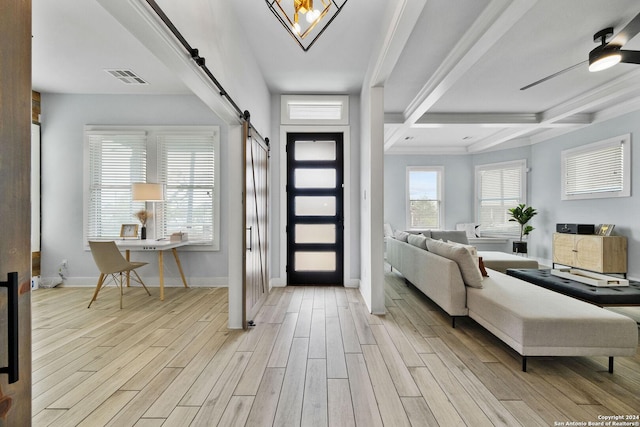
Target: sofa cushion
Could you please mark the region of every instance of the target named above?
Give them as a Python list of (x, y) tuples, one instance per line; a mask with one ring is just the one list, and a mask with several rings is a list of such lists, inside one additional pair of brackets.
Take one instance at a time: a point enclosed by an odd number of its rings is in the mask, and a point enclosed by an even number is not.
[(491, 277), (485, 278), (483, 289), (467, 289), (467, 303), (471, 317), (523, 355), (634, 355), (637, 349), (638, 329), (634, 321), (628, 317), (610, 311), (503, 274), (492, 270)]
[(426, 242), (429, 251), (441, 256), (455, 261), (458, 265), (463, 280), (466, 285), (477, 288), (482, 288), (482, 281), (483, 279), (479, 269), (478, 264), (473, 258), (468, 250), (461, 246), (457, 246), (436, 240), (431, 239)]
[(512, 254), (495, 251), (479, 251), (478, 255), (483, 257), (483, 261), (486, 268), (487, 268), (505, 273), (508, 268), (519, 268), (538, 269), (538, 262), (532, 259)]
[(407, 239), (407, 242), (412, 245), (420, 248), (423, 249), (427, 250), (427, 244), (426, 246), (427, 237), (421, 234), (413, 235), (415, 234), (410, 234)]
[(390, 224), (389, 223), (385, 223), (384, 226), (384, 237), (393, 237), (394, 235), (393, 230)]
[(452, 241), (448, 241), (448, 243), (453, 245), (456, 246), (462, 247), (468, 251), (471, 255), (475, 265), (476, 265), (482, 277), (486, 275), (482, 274), (482, 269), (480, 269), (480, 263), (477, 249), (475, 246), (459, 243)]
[(409, 233), (402, 231), (397, 231), (394, 237), (398, 240), (403, 242), (407, 242), (408, 241), (407, 239), (409, 235)]
[(431, 230), (431, 238), (436, 240), (451, 241), (463, 244), (470, 244), (467, 237), (465, 231), (451, 230)]

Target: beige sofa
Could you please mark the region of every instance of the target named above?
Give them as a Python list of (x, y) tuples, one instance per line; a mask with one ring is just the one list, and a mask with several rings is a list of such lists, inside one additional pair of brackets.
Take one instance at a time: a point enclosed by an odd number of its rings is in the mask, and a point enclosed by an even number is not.
[(480, 287), (466, 286), (458, 262), (431, 252), (421, 247), (393, 238), (387, 238), (387, 262), (396, 269), (412, 284), (437, 304), (452, 317), (454, 328), (456, 316), (469, 316), (512, 348), (522, 356), (522, 370), (526, 371), (527, 356), (609, 356), (609, 371), (613, 372), (613, 356), (633, 356), (636, 352), (638, 341), (638, 328), (634, 320), (627, 317), (529, 283), (488, 268), (488, 277), (483, 277)]

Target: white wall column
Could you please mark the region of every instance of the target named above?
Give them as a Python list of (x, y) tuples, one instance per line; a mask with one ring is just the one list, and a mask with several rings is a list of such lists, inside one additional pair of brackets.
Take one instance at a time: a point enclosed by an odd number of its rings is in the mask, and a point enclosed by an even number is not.
[(228, 272), (229, 282), (228, 287), (229, 311), (228, 328), (233, 329), (242, 329), (242, 312), (244, 303), (242, 290), (243, 282), (243, 250), (242, 239), (237, 236), (244, 236), (243, 223), (243, 195), (244, 191), (243, 184), (244, 163), (243, 154), (243, 137), (242, 126), (229, 126), (228, 151), (228, 184), (229, 188), (227, 212), (228, 218), (229, 236), (228, 251), (229, 255), (228, 262)]
[(360, 290), (364, 300), (372, 314), (385, 314), (384, 297), (384, 243), (383, 239), (384, 193), (384, 87), (373, 87), (363, 91), (361, 102), (362, 127), (361, 168), (361, 283)]

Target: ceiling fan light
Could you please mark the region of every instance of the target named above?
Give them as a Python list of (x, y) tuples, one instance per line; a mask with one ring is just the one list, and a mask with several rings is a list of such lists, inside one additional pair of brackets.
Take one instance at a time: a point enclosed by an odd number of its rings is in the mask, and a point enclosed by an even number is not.
[(611, 48), (603, 48), (597, 48), (592, 51), (589, 56), (589, 72), (596, 72), (604, 70), (613, 66), (621, 62), (622, 56), (619, 51), (619, 47)]

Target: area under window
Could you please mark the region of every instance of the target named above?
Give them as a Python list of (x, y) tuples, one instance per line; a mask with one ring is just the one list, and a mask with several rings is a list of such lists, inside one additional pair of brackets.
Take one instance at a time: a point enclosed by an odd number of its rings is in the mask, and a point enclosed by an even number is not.
[(475, 174), (476, 190), (476, 224), (479, 224), (479, 231), (484, 235), (514, 235), (519, 233), (518, 223), (510, 221), (509, 209), (526, 202), (526, 163), (523, 159), (517, 161), (482, 165), (476, 166)]
[(572, 149), (562, 151), (561, 156), (562, 174), (562, 200), (569, 200), (620, 197), (630, 197), (630, 175), (631, 171), (630, 152), (631, 139), (629, 134), (617, 137)]
[(407, 167), (407, 229), (440, 229), (443, 223), (443, 183), (444, 167)]
[[(155, 213), (151, 221), (154, 227), (152, 237), (166, 238), (175, 232), (186, 232), (190, 240), (219, 249), (219, 185), (218, 178), (219, 127), (105, 127), (98, 129), (91, 127), (85, 130), (87, 165), (85, 175), (86, 201), (85, 206), (85, 241), (119, 238), (121, 224), (136, 223), (135, 212), (145, 208)], [(165, 202), (132, 202), (131, 184), (135, 182), (155, 182), (165, 184)]]

